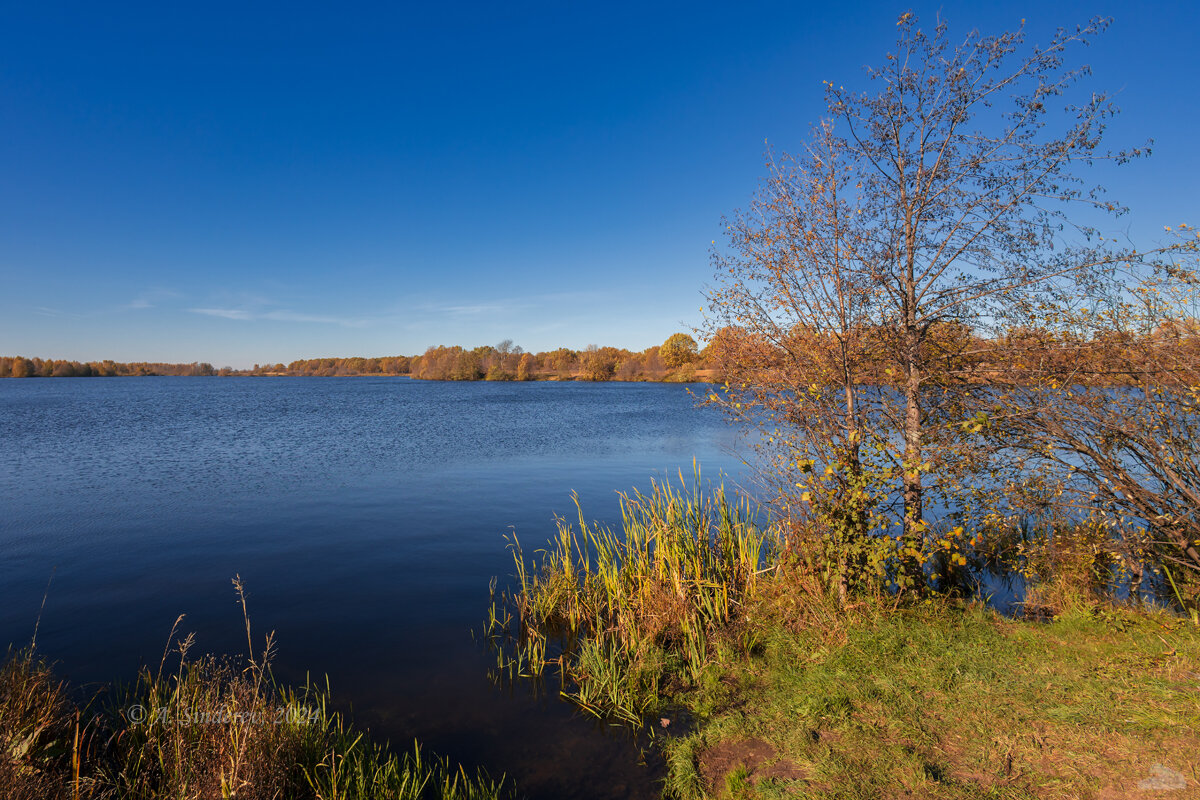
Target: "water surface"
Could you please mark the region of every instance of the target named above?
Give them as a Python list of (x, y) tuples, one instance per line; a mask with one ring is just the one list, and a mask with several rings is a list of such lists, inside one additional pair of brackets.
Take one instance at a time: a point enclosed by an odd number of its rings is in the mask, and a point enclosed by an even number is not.
[(378, 736), (402, 743), (414, 737), (446, 755), (513, 776), (529, 797), (657, 797), (653, 771), (639, 767), (636, 745), (557, 700), (497, 689), (487, 678), (488, 656), (469, 635), (486, 613), (488, 578), (512, 573), (503, 537), (514, 532), (530, 551), (553, 535), (555, 514), (575, 514), (569, 493), (578, 491), (587, 517), (613, 521), (619, 516), (615, 493), (701, 462), (708, 477), (725, 470), (734, 484), (743, 478), (736, 433), (714, 412), (698, 408), (684, 386), (667, 384), (437, 383), (395, 378), (177, 378), (0, 380), (0, 644), (28, 642), (48, 579), (54, 574), (38, 636), (39, 647), (77, 681), (128, 679), (142, 663), (158, 664), (171, 624), (181, 612), (203, 651), (244, 652), (244, 631), (229, 580), (239, 573), (247, 586), (256, 638), (275, 630), (279, 646), (276, 674), (291, 682), (328, 674), (336, 697)]

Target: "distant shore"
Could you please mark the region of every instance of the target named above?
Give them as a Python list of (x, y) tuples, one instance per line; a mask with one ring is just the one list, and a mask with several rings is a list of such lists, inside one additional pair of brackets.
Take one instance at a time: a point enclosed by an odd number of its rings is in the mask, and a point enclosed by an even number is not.
[[(266, 378), (299, 377), (392, 377), (431, 382), (540, 382), (623, 383), (712, 383), (721, 381), (715, 370), (696, 370), (684, 377), (670, 375), (656, 378), (646, 377), (623, 378), (615, 377), (600, 379), (572, 376), (547, 375), (530, 377), (521, 381), (510, 378), (480, 378), (466, 379), (444, 378), (426, 378), (403, 373), (356, 373), (310, 374), (303, 373), (238, 371), (190, 374), (178, 372), (144, 372), (107, 375), (27, 375), (22, 378), (65, 377), (112, 377), (116, 378), (135, 377), (262, 377)], [(11, 378), (11, 375), (0, 377)]]
[(216, 367), (207, 361), (190, 363), (87, 361), (0, 356), (0, 377), (235, 376), (306, 376), (325, 377), (397, 375), (429, 380), (492, 381), (572, 380), (595, 381), (682, 382), (711, 379), (714, 374), (710, 348), (701, 351), (692, 336), (681, 333), (670, 336), (663, 344), (638, 351), (592, 344), (580, 351), (564, 348), (538, 353), (527, 352), (507, 339), (495, 346), (486, 345), (469, 349), (458, 346), (430, 347), (422, 355), (409, 356), (312, 358), (283, 363), (256, 364), (251, 368)]

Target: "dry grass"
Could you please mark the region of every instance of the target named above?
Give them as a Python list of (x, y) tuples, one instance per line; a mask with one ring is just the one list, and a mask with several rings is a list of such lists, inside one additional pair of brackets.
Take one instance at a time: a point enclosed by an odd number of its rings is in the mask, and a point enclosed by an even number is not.
[[(158, 669), (144, 669), (132, 684), (107, 688), (86, 702), (77, 703), (46, 662), (29, 650), (10, 654), (0, 666), (0, 792), (2, 800), (378, 800), (491, 800), (510, 795), (503, 781), (423, 754), (417, 749), (401, 754), (374, 743), (328, 707), (329, 689), (307, 686), (297, 691), (277, 685), (270, 674), (274, 638), (267, 636), (256, 654), (246, 613), (248, 657), (242, 661), (190, 655), (192, 637), (176, 638), (174, 628)], [(245, 613), (245, 597), (239, 580), (234, 583)]]
[(69, 796), (67, 790), (78, 756), (76, 709), (68, 697), (65, 689), (46, 662), (30, 650), (9, 652), (0, 671), (0, 782), (5, 800), (41, 800)]

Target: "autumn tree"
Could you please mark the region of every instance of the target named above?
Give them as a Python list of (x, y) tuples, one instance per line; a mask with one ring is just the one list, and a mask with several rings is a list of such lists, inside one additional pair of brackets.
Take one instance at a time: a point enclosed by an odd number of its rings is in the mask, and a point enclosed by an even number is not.
[(559, 348), (551, 352), (543, 354), (542, 358), (544, 366), (555, 373), (561, 379), (570, 377), (572, 371), (579, 362), (579, 354), (567, 348)]
[(611, 347), (599, 347), (593, 344), (588, 346), (580, 356), (580, 368), (579, 379), (587, 381), (607, 381), (612, 379), (614, 375), (619, 362), (620, 352)]
[[(873, 407), (858, 418), (885, 451), (902, 500), (901, 521), (907, 553), (918, 553), (923, 546), (930, 489), (944, 502), (960, 479), (954, 473), (967, 455), (958, 423), (974, 417), (987, 395), (960, 370), (944, 370), (945, 362), (960, 363), (963, 353), (942, 353), (941, 346), (968, 341), (959, 335), (934, 339), (936, 331), (999, 329), (1036, 316), (1040, 308), (1077, 302), (1110, 280), (1114, 266), (1145, 261), (1148, 256), (1101, 237), (1095, 218), (1124, 211), (1084, 179), (1087, 166), (1106, 160), (1123, 162), (1142, 153), (1138, 150), (1111, 152), (1102, 145), (1105, 129), (1116, 110), (1109, 96), (1078, 85), (1090, 71), (1068, 63), (1068, 55), (1103, 32), (1109, 22), (1098, 19), (1072, 30), (1060, 30), (1045, 45), (1028, 45), (1023, 29), (990, 36), (974, 31), (954, 42), (944, 22), (925, 30), (911, 13), (898, 19), (896, 49), (867, 74), (876, 91), (853, 92), (827, 81), (828, 118), (819, 136), (826, 163), (838, 164), (836, 198), (805, 169), (797, 187), (786, 174), (769, 179), (775, 193), (803, 199), (798, 210), (821, 219), (841, 218), (843, 234), (809, 236), (800, 218), (800, 242), (813, 249), (813, 258), (791, 258), (797, 238), (784, 226), (747, 217), (745, 232), (731, 225), (729, 253), (715, 253), (719, 287), (711, 293), (715, 327), (743, 328), (744, 340), (760, 347), (754, 367), (795, 351), (784, 332), (794, 331), (798, 342), (814, 339), (833, 347), (832, 360), (796, 360), (812, 367), (812, 383), (820, 389), (830, 380), (828, 366), (846, 362), (828, 322), (845, 303), (837, 295), (809, 291), (807, 272), (818, 259), (828, 275), (835, 257), (854, 289), (861, 323), (874, 339), (870, 348), (888, 359), (892, 390), (870, 393)], [(919, 579), (919, 562), (910, 557), (903, 568), (910, 584)]]
[(517, 369), (517, 380), (522, 381), (528, 381), (535, 379), (536, 365), (536, 358), (530, 353), (523, 353), (520, 358)]
[(11, 376), (15, 378), (30, 377), (36, 374), (33, 363), (28, 359), (19, 356), (14, 358), (11, 367)]
[(641, 357), (641, 366), (647, 379), (652, 379), (656, 380), (661, 378), (665, 375), (667, 368), (665, 363), (661, 356), (661, 347), (649, 347), (642, 352)]
[(691, 336), (685, 333), (677, 333), (670, 336), (659, 349), (660, 356), (668, 368), (675, 369), (695, 361), (698, 353), (697, 343)]
[(857, 178), (844, 146), (828, 125), (821, 125), (802, 153), (771, 160), (769, 175), (747, 211), (734, 216), (727, 226), (730, 248), (718, 256), (719, 284), (710, 294), (709, 362), (737, 388), (731, 394), (710, 397), (739, 419), (760, 426), (771, 479), (788, 518), (806, 522), (810, 546), (829, 543), (830, 580), (844, 601), (852, 585), (864, 576), (866, 538), (872, 526), (872, 511), (878, 492), (868, 480), (870, 457), (864, 457), (864, 446), (881, 446), (865, 407), (879, 397), (876, 392), (862, 398), (878, 355), (878, 322), (883, 306), (882, 287), (867, 263), (871, 246), (854, 201)]
[[(1162, 263), (1125, 269), (1122, 291), (1096, 306), (1080, 309), (1057, 309), (1048, 316), (1058, 330), (1070, 329), (1078, 334), (1065, 342), (1025, 333), (1020, 351), (1009, 343), (1021, 366), (1013, 381), (995, 394), (995, 409), (985, 434), (1023, 473), (1036, 472), (1050, 488), (1055, 512), (1092, 519), (1111, 531), (1118, 554), (1133, 573), (1140, 574), (1144, 564), (1164, 569), (1179, 601), (1194, 610), (1200, 607), (1200, 325), (1191, 312), (1200, 296), (1200, 234), (1184, 224)], [(998, 510), (1012, 510), (1012, 496), (992, 503)], [(1008, 484), (1019, 486), (1024, 477), (1009, 471)]]

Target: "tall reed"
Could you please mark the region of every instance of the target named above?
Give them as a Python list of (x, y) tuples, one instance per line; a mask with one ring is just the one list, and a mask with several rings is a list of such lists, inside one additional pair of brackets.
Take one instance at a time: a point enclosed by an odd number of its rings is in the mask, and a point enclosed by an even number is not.
[(0, 660), (0, 798), (7, 800), (496, 800), (512, 795), (504, 781), (422, 753), (418, 747), (399, 753), (373, 742), (330, 707), (329, 688), (309, 684), (297, 690), (277, 684), (271, 672), (274, 638), (268, 635), (256, 654), (241, 580), (233, 583), (242, 606), (250, 655), (243, 660), (191, 656), (192, 636), (176, 637), (177, 620), (158, 668), (144, 668), (132, 684), (107, 688), (81, 705), (32, 647)]
[[(761, 525), (759, 512), (745, 496), (728, 494), (723, 485), (705, 491), (697, 468), (690, 486), (680, 472), (678, 487), (670, 481), (654, 481), (649, 492), (620, 493), (621, 530), (586, 522), (576, 496), (577, 524), (560, 518), (555, 539), (531, 561), (515, 537), (510, 543), (516, 568), (515, 594), (508, 600), (518, 627), (510, 664), (526, 674), (541, 675), (549, 664), (557, 664), (570, 687), (563, 692), (586, 709), (636, 722), (659, 700), (666, 681), (698, 682), (712, 660), (713, 648), (734, 640), (745, 615), (738, 610), (756, 595), (763, 573), (771, 570), (779, 545), (774, 527)], [(500, 635), (508, 617), (492, 610), (493, 635)]]

